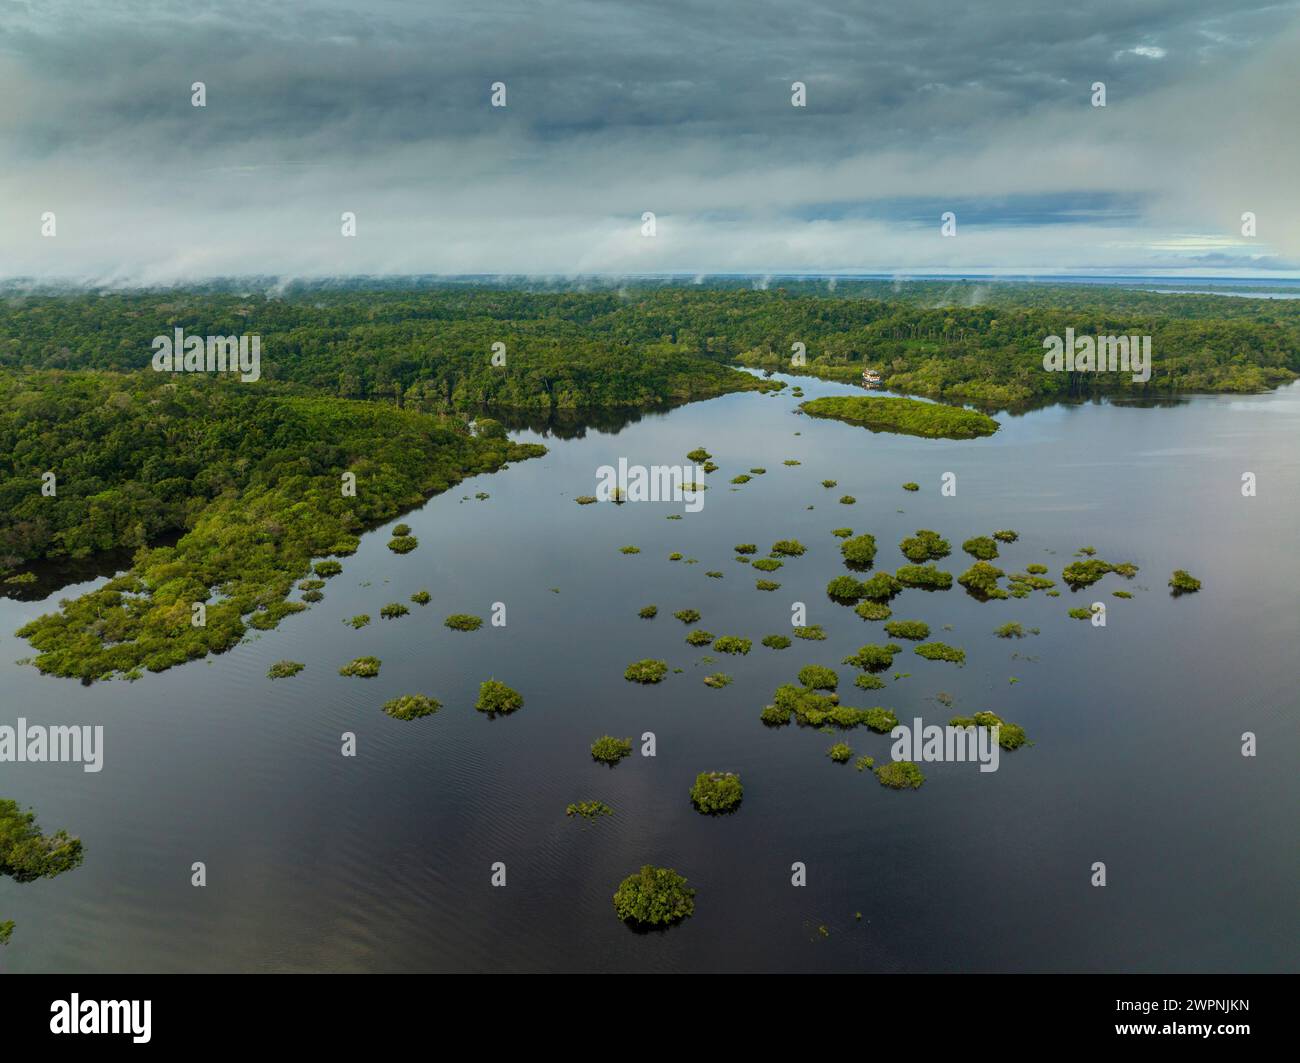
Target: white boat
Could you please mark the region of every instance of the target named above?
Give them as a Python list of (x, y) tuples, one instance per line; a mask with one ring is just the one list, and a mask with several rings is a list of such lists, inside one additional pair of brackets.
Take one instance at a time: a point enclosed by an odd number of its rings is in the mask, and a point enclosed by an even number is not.
[(862, 375), (863, 383), (868, 386), (879, 386), (882, 380), (881, 375), (878, 371), (871, 369), (865, 369)]

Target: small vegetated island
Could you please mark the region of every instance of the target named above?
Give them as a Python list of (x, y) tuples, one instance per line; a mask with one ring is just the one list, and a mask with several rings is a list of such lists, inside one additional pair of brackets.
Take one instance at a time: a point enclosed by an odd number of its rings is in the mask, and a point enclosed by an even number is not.
[(622, 881), (612, 898), (618, 918), (637, 928), (650, 928), (673, 925), (693, 914), (695, 889), (689, 886), (686, 878), (672, 869), (646, 865)]
[(629, 738), (621, 739), (613, 736), (605, 735), (593, 742), (590, 748), (591, 755), (594, 760), (612, 766), (617, 764), (632, 753), (632, 740)]
[(513, 713), (523, 706), (524, 700), (521, 694), (504, 683), (494, 679), (481, 682), (479, 696), (475, 705), (476, 710), (491, 715)]
[(807, 401), (800, 405), (800, 409), (812, 416), (833, 419), (864, 427), (874, 432), (899, 433), (929, 438), (970, 439), (992, 435), (999, 427), (998, 422), (984, 414), (968, 409), (912, 399), (875, 396), (831, 396)]
[(355, 659), (339, 669), (339, 674), (348, 677), (372, 678), (378, 676), (381, 665), (380, 658), (373, 656), (363, 656)]
[(698, 775), (690, 792), (691, 800), (697, 810), (704, 814), (719, 814), (731, 812), (738, 808), (743, 797), (743, 787), (739, 775), (729, 772), (703, 772)]
[[(0, 798), (0, 878), (7, 876), (19, 883), (29, 883), (41, 878), (51, 878), (77, 867), (83, 862), (82, 842), (61, 830), (49, 835), (42, 834), (33, 811), (25, 811), (13, 800)], [(0, 947), (11, 941), (15, 925), (14, 921), (0, 919)]]
[(643, 684), (653, 684), (661, 682), (668, 672), (668, 664), (661, 660), (645, 659), (629, 665), (625, 671), (625, 679)]
[(383, 711), (392, 718), (408, 721), (434, 714), (441, 708), (441, 703), (436, 699), (422, 694), (411, 694), (397, 697), (386, 702), (383, 706)]

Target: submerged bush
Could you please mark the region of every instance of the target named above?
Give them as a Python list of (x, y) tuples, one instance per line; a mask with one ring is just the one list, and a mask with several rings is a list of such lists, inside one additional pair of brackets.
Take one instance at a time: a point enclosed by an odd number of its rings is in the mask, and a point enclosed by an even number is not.
[(861, 601), (855, 607), (854, 612), (865, 621), (879, 621), (888, 619), (892, 614), (891, 608), (879, 602), (873, 601)]
[(302, 593), (302, 601), (313, 603), (321, 601), (324, 597), (322, 592), (318, 590), (308, 590)]
[(302, 663), (286, 660), (281, 660), (273, 664), (268, 671), (268, 678), (274, 679), (291, 677), (299, 673), (306, 666)]
[(395, 553), (404, 554), (411, 552), (418, 547), (418, 540), (415, 536), (396, 536), (387, 544), (389, 549)]
[(930, 633), (929, 625), (925, 622), (914, 620), (898, 620), (889, 622), (884, 625), (885, 632), (894, 638), (902, 638), (910, 640), (919, 640), (927, 638)]
[(781, 568), (783, 564), (779, 559), (770, 558), (760, 558), (752, 562), (751, 567), (760, 571), (769, 572), (775, 571)]
[(739, 805), (743, 796), (743, 788), (739, 775), (728, 772), (705, 772), (699, 774), (690, 792), (691, 800), (699, 811), (706, 814), (715, 814), (734, 811)]
[(977, 561), (958, 578), (958, 582), (970, 593), (977, 597), (989, 598), (996, 597), (1000, 593), (1005, 594), (998, 585), (998, 580), (1005, 574), (1002, 570), (984, 561)]
[(647, 927), (673, 924), (693, 915), (695, 890), (689, 887), (685, 878), (672, 869), (645, 865), (636, 873), (625, 878), (614, 894), (614, 904), (618, 918), (633, 925)]
[(959, 648), (952, 647), (945, 643), (937, 642), (922, 643), (914, 647), (914, 653), (928, 659), (963, 664), (965, 660), (965, 652)]
[(806, 640), (822, 641), (826, 640), (827, 636), (820, 624), (801, 626), (793, 629), (794, 636)]
[(713, 646), (714, 651), (732, 654), (747, 655), (750, 651), (752, 644), (751, 640), (744, 638), (732, 636), (721, 636), (714, 641)]
[(656, 605), (648, 605), (641, 608), (638, 613), (639, 617), (646, 619), (656, 618), (658, 610)]
[(840, 504), (850, 505), (856, 503), (856, 497), (849, 495), (844, 495), (839, 500)]
[(853, 753), (851, 747), (844, 743), (836, 743), (828, 749), (827, 754), (832, 760), (838, 763), (845, 763), (852, 757)]
[(815, 727), (834, 726), (842, 728), (856, 727), (866, 722), (867, 711), (840, 705), (836, 694), (823, 694), (810, 688), (787, 683), (780, 685), (774, 695), (774, 705), (765, 710), (762, 717), (765, 722), (771, 724), (787, 723), (792, 715), (802, 725)]
[(824, 479), (821, 483), (823, 487), (829, 489), (833, 488), (837, 486), (837, 481), (830, 479)]
[(632, 742), (631, 738), (621, 739), (607, 735), (600, 737), (592, 743), (590, 749), (591, 755), (596, 761), (613, 766), (632, 753)]
[(1032, 590), (1046, 590), (1055, 586), (1054, 581), (1035, 575), (1024, 573), (1015, 573), (1008, 578), (1013, 585), (1013, 593), (1017, 588), (1023, 592), (1018, 596), (1023, 597)]
[(1024, 729), (1020, 725), (1007, 723), (994, 713), (989, 711), (975, 712), (974, 717), (953, 717), (948, 724), (954, 727), (975, 727), (998, 728), (998, 743), (1000, 747), (1009, 750), (1014, 750), (1025, 744), (1027, 739)]
[(862, 598), (862, 582), (848, 575), (841, 575), (834, 578), (827, 584), (826, 591), (827, 595), (835, 600), (845, 602), (854, 602)]
[(1090, 558), (1085, 560), (1073, 562), (1066, 566), (1062, 572), (1062, 578), (1072, 589), (1093, 584), (1113, 569), (1110, 564), (1102, 560), (1094, 558)]
[(806, 666), (799, 671), (798, 676), (799, 682), (809, 689), (835, 691), (838, 685), (838, 674), (829, 667), (814, 664)]
[(764, 637), (761, 641), (762, 645), (769, 648), (776, 649), (782, 649), (789, 648), (792, 644), (791, 638), (781, 635), (771, 635)]
[(519, 693), (500, 681), (489, 679), (481, 683), (479, 695), (475, 707), (478, 711), (490, 714), (508, 714), (522, 707), (524, 699)]
[(932, 563), (925, 565), (906, 565), (899, 568), (894, 574), (897, 581), (905, 587), (946, 590), (952, 586), (953, 577), (950, 573), (938, 570)]
[(482, 618), (467, 614), (453, 614), (444, 619), (444, 625), (454, 630), (466, 632), (478, 630), (483, 624)]
[(646, 684), (658, 683), (666, 676), (668, 669), (667, 663), (661, 660), (643, 659), (628, 666), (625, 672), (625, 680)]
[(1174, 596), (1186, 593), (1192, 593), (1198, 591), (1201, 587), (1201, 581), (1193, 577), (1184, 570), (1174, 570), (1168, 584), (1173, 590)]
[(1081, 607), (1077, 608), (1072, 608), (1068, 611), (1068, 615), (1072, 618), (1080, 620), (1089, 620), (1092, 615), (1092, 610), (1088, 607)]
[(297, 585), (300, 590), (306, 591), (322, 589), (325, 585), (325, 581), (321, 579), (303, 579)]
[(883, 785), (894, 789), (919, 788), (924, 781), (924, 776), (921, 770), (915, 763), (908, 761), (892, 761), (875, 769), (875, 774), (879, 782)]
[(1013, 530), (1000, 530), (992, 533), (992, 537), (1000, 542), (1009, 543), (1015, 543), (1018, 539), (1018, 533)]
[(852, 528), (839, 528), (832, 530), (831, 534), (834, 536), (842, 539), (846, 539), (852, 536)]
[(854, 682), (857, 687), (868, 690), (881, 689), (886, 686), (885, 682), (874, 675), (863, 671), (856, 676)]
[(566, 808), (566, 815), (571, 817), (576, 816), (589, 820), (594, 820), (601, 816), (608, 816), (613, 814), (613, 809), (605, 803), (594, 800), (588, 800), (569, 804)]
[(1000, 638), (1021, 638), (1025, 636), (1026, 632), (1022, 625), (1018, 622), (1008, 622), (995, 629), (995, 635)]
[(576, 503), (580, 505), (588, 505), (596, 503), (599, 500), (594, 496), (581, 495), (575, 498)]
[(710, 632), (700, 629), (695, 629), (688, 633), (685, 640), (688, 644), (696, 647), (708, 645), (714, 640), (715, 636)]
[(775, 541), (770, 551), (772, 555), (790, 556), (802, 556), (806, 551), (806, 546), (797, 540), (789, 539)]
[(988, 561), (999, 557), (997, 542), (993, 539), (986, 536), (979, 536), (966, 540), (962, 545), (962, 550), (979, 560)]
[(640, 548), (633, 545), (626, 545), (620, 548), (620, 552), (624, 554), (640, 554)]
[(687, 453), (686, 457), (694, 463), (699, 464), (710, 459), (713, 456), (703, 447), (698, 447)]
[(385, 702), (382, 710), (391, 717), (407, 721), (433, 714), (441, 708), (441, 703), (435, 699), (424, 695), (403, 695)]
[(413, 602), (422, 606), (428, 604), (431, 599), (431, 594), (426, 590), (421, 590), (412, 594), (410, 600)]
[(381, 662), (379, 658), (372, 656), (361, 656), (339, 669), (339, 674), (343, 676), (361, 677), (368, 678), (376, 677), (379, 673)]
[(324, 578), (329, 578), (342, 572), (342, 566), (339, 562), (332, 560), (325, 560), (316, 563), (313, 568), (314, 573), (318, 576)]
[(910, 561), (917, 562), (941, 559), (948, 556), (951, 551), (949, 542), (933, 530), (919, 529), (914, 536), (904, 538), (900, 543), (900, 550)]
[(737, 485), (742, 485), (749, 482), (753, 478), (747, 474), (739, 474), (731, 479), (730, 483)]
[(887, 572), (880, 572), (861, 583), (861, 596), (869, 600), (879, 602), (886, 602), (890, 600), (902, 591), (904, 585)]
[(920, 491), (919, 485), (914, 482), (909, 482), (902, 484), (902, 489), (912, 492)]
[(865, 711), (865, 723), (870, 729), (879, 733), (888, 733), (898, 725), (898, 719), (893, 710), (877, 707)]
[(408, 614), (409, 610), (406, 605), (399, 603), (389, 603), (381, 608), (380, 613), (382, 618), (397, 618)]
[(684, 609), (674, 613), (674, 617), (686, 624), (691, 624), (697, 622), (701, 619), (701, 615), (699, 611), (695, 609)]
[(343, 622), (357, 630), (369, 624), (371, 619), (369, 615), (365, 614), (359, 614)]
[(841, 554), (846, 562), (853, 565), (867, 566), (873, 562), (877, 548), (875, 539), (873, 535), (864, 533), (855, 537), (847, 538), (841, 545)]
[(735, 554), (750, 555), (757, 553), (757, 544), (739, 544), (734, 547)]
[(780, 588), (781, 583), (763, 579), (756, 580), (756, 589), (763, 591), (774, 591)]
[(863, 669), (865, 671), (880, 671), (892, 666), (893, 656), (901, 651), (901, 647), (893, 643), (883, 645), (868, 644), (861, 647), (853, 654), (845, 657), (842, 663)]
[(732, 676), (725, 673), (714, 673), (705, 677), (703, 681), (705, 685), (715, 689), (720, 689), (731, 684), (734, 681)]

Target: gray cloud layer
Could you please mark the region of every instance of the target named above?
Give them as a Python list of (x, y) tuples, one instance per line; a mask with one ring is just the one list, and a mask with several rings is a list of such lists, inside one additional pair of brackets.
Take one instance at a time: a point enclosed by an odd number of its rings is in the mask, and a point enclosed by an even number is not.
[[(1218, 0), (1135, 0), (1053, 5), (1017, 0), (979, 5), (936, 0), (883, 4), (836, 2), (598, 3), (563, 0), (350, 4), (163, 3), (125, 5), (0, 0), (0, 274), (156, 282), (225, 274), (926, 270), (1289, 267), (1300, 261), (1300, 223), (1295, 218), (1297, 5)], [(938, 213), (957, 211), (958, 237), (940, 238)], [(489, 85), (506, 82), (509, 107), (489, 107)], [(357, 212), (357, 238), (339, 236), (341, 212)], [(790, 107), (790, 83), (807, 83), (808, 107)], [(1245, 210), (1259, 216), (1257, 239), (1239, 236)], [(1092, 82), (1106, 82), (1108, 107), (1089, 106)], [(206, 82), (208, 107), (190, 106), (191, 82)], [(42, 212), (56, 212), (58, 236), (40, 237)], [(657, 236), (640, 236), (640, 215), (657, 212)]]

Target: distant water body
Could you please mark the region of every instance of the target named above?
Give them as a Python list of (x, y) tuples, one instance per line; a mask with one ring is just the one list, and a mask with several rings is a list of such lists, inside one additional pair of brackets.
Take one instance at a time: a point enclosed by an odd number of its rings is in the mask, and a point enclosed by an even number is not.
[[(515, 438), (546, 442), (547, 456), (468, 481), (404, 517), (421, 545), (405, 557), (386, 550), (387, 528), (370, 532), (316, 605), (227, 654), (140, 679), (83, 686), (13, 663), (31, 652), (14, 629), (106, 577), (94, 572), (40, 600), (0, 599), (0, 723), (104, 724), (104, 767), (0, 764), (0, 794), (34, 807), (45, 830), (65, 828), (85, 841), (85, 865), (59, 878), (22, 885), (0, 878), (0, 916), (18, 922), (0, 965), (6, 971), (828, 971), (1295, 970), (1300, 728), (1296, 695), (1300, 385), (1262, 396), (1197, 396), (1156, 409), (1105, 401), (1004, 415), (994, 437), (953, 442), (886, 435), (795, 414), (797, 398), (743, 393), (594, 427), (520, 429)], [(1009, 573), (1041, 561), (1055, 580), (1080, 546), (1141, 567), (1132, 582), (1113, 575), (1088, 591), (980, 604), (962, 592), (904, 591), (892, 608), (968, 654), (964, 667), (917, 657), (906, 644), (879, 691), (859, 691), (841, 658), (885, 633), (825, 596), (826, 582), (843, 571), (835, 528), (876, 535), (878, 571), (904, 564), (897, 542), (919, 528), (937, 529), (955, 548), (940, 568), (962, 571), (961, 541), (1007, 527), (1020, 532), (997, 563)], [(793, 726), (769, 731), (757, 718), (777, 687), (812, 662), (838, 670), (844, 702), (937, 722), (988, 708), (1025, 727), (1032, 742), (985, 775), (970, 765), (927, 765), (921, 789), (900, 794), (825, 755), (835, 736)], [(718, 462), (699, 514), (670, 504), (576, 505), (606, 463), (679, 464), (701, 444)], [(634, 934), (617, 920), (610, 898), (619, 880), (646, 862), (678, 868), (698, 890), (696, 915), (666, 933)], [(687, 799), (693, 777), (703, 770), (740, 771), (746, 795), (736, 815), (707, 819)], [(793, 537), (809, 548), (771, 575), (781, 590), (764, 594), (731, 547)], [(689, 648), (673, 611), (699, 608), (702, 628), (755, 641), (743, 658)], [(655, 732), (658, 755), (603, 768), (587, 754), (594, 738)], [(489, 719), (472, 709), (479, 683), (493, 676), (522, 691), (527, 704), (510, 718)], [(759, 639), (789, 631), (795, 601), (830, 637), (772, 652)], [(383, 715), (384, 700), (424, 692), (444, 702), (437, 715), (407, 723)], [(649, 656), (683, 669), (655, 687), (626, 683), (623, 668)], [(490, 614), (504, 602), (507, 625), (463, 634), (442, 626), (448, 613)], [(433, 602), (398, 620), (380, 620), (379, 609), (427, 587)], [(859, 730), (842, 736), (858, 753), (888, 759), (890, 738)], [(338, 667), (363, 653), (383, 659), (379, 679), (340, 678)], [(605, 800), (616, 814), (590, 824), (565, 817), (567, 803)], [(1204, 580), (1200, 593), (1173, 600), (1165, 584), (1176, 567)], [(1106, 628), (1067, 618), (1068, 608), (1107, 601)], [(307, 665), (295, 679), (268, 681), (267, 667), (284, 657)], [(1021, 640), (996, 639), (992, 629), (1012, 619), (1042, 632)], [(802, 377), (807, 397), (844, 393), (845, 386)], [(1244, 731), (1257, 735), (1259, 757), (1240, 756)], [(701, 680), (719, 670), (736, 680), (716, 691)], [(356, 734), (358, 757), (339, 755), (344, 732)], [(206, 864), (207, 887), (190, 886), (193, 862)], [(1244, 471), (1257, 475), (1257, 497), (1241, 497)], [(1097, 861), (1108, 869), (1105, 889), (1089, 884)], [(807, 866), (807, 886), (791, 886), (793, 863)], [(507, 886), (490, 886), (496, 862), (507, 865)], [(359, 631), (342, 622), (362, 611), (374, 619)], [(946, 472), (956, 473), (956, 497), (939, 492)]]

